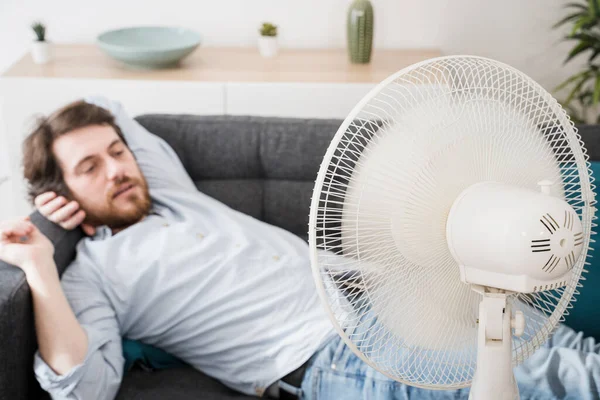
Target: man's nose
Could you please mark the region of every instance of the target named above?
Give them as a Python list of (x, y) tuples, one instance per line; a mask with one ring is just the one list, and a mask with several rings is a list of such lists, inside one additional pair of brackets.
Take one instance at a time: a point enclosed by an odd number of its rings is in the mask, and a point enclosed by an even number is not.
[(116, 160), (112, 159), (108, 161), (107, 162), (107, 176), (109, 180), (114, 180), (121, 179), (125, 174), (125, 169), (122, 163), (121, 163)]

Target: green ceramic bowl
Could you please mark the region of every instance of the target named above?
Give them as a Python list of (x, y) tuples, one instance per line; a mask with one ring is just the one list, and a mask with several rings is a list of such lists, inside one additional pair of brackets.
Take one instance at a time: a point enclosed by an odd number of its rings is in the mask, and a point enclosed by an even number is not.
[(114, 30), (101, 33), (97, 38), (97, 45), (109, 56), (128, 65), (141, 68), (162, 68), (175, 65), (199, 46), (201, 39), (199, 34), (186, 28), (149, 26), (150, 27), (133, 27)]

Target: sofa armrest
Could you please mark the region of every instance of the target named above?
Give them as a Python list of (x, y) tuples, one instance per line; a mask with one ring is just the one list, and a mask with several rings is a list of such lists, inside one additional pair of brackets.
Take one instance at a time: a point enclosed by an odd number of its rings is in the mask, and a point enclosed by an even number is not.
[[(42, 397), (43, 392), (37, 383), (33, 371), (33, 357), (37, 348), (31, 294), (24, 274), (20, 269), (0, 261), (0, 400), (38, 399)], [(35, 211), (30, 217), (32, 222), (48, 237), (55, 247), (54, 260), (61, 275), (74, 258), (77, 243), (83, 236), (83, 232), (79, 229), (68, 231), (49, 221)]]

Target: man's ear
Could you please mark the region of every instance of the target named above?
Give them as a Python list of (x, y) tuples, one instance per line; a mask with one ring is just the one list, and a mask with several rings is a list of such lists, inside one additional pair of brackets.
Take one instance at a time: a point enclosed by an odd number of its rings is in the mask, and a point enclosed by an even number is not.
[(93, 226), (88, 224), (82, 223), (81, 225), (82, 229), (87, 236), (91, 236), (95, 235), (96, 231), (96, 228)]

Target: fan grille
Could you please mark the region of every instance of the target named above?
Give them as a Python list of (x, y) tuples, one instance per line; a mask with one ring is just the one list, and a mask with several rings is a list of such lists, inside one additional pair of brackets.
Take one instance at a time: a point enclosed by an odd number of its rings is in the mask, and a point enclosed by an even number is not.
[[(405, 69), (383, 82), (358, 104), (339, 129), (322, 163), (313, 194), (309, 232), (315, 278), (325, 304), (339, 332), (350, 347), (369, 364), (393, 379), (416, 386), (435, 388), (455, 388), (469, 386), (476, 367), (478, 305), (481, 297), (460, 281), (458, 267), (448, 250), (445, 237), (445, 222), (452, 203), (460, 192), (476, 182), (497, 181), (536, 190), (538, 181), (550, 179), (555, 182), (551, 194), (569, 202), (583, 223), (583, 253), (573, 265), (571, 277), (565, 287), (531, 294), (511, 295), (508, 300), (514, 309), (523, 311), (526, 319), (525, 334), (513, 338), (513, 361), (519, 364), (545, 342), (563, 315), (578, 287), (587, 254), (592, 227), (594, 198), (587, 155), (579, 136), (563, 109), (546, 91), (522, 73), (502, 63), (477, 57), (444, 57), (427, 61)], [(547, 263), (548, 253), (539, 252), (540, 264)]]

